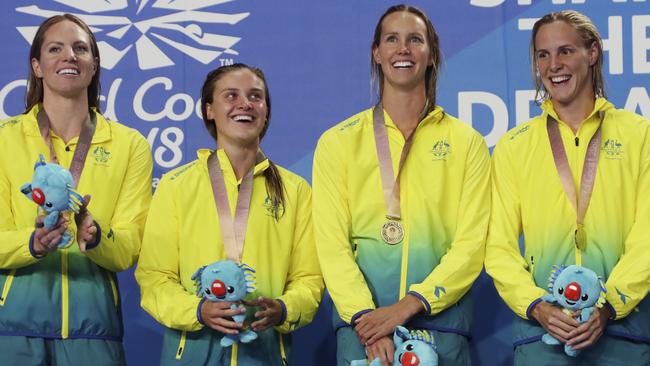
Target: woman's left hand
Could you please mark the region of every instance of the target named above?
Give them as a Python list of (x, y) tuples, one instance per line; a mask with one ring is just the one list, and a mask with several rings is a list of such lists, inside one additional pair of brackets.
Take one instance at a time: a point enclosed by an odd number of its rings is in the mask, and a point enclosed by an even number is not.
[(408, 294), (397, 303), (389, 306), (378, 308), (361, 316), (356, 322), (354, 329), (363, 345), (370, 345), (381, 338), (392, 334), (398, 325), (404, 325), (410, 318), (424, 310), (423, 304), (414, 296)]
[(569, 341), (566, 343), (575, 350), (582, 350), (595, 344), (602, 335), (603, 334), (608, 322), (612, 315), (607, 307), (602, 307), (595, 310), (587, 321), (569, 333)]
[(267, 297), (259, 297), (254, 300), (244, 301), (244, 304), (248, 306), (255, 306), (263, 309), (254, 313), (254, 315), (257, 320), (251, 324), (252, 329), (257, 332), (263, 331), (271, 327), (278, 325), (282, 317), (283, 311), (282, 307), (278, 301)]
[(80, 208), (79, 213), (75, 214), (75, 221), (77, 225), (77, 241), (81, 252), (85, 252), (87, 243), (92, 243), (96, 241), (97, 229), (92, 215), (87, 207), (91, 199), (91, 195), (85, 195), (83, 204)]

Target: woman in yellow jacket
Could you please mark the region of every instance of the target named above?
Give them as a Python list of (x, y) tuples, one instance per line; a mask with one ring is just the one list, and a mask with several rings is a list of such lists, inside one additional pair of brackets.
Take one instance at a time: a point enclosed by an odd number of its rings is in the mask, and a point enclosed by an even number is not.
[[(123, 365), (125, 361), (122, 343), (123, 330), (116, 272), (129, 268), (137, 260), (145, 220), (151, 197), (152, 160), (148, 143), (137, 131), (103, 117), (99, 111), (100, 57), (96, 40), (87, 25), (76, 16), (64, 14), (50, 17), (42, 23), (35, 35), (30, 53), (31, 61), (25, 113), (0, 122), (0, 354), (4, 365)], [(86, 196), (85, 209), (68, 221), (62, 220), (49, 231), (43, 224), (43, 218), (38, 216), (37, 206), (21, 193), (21, 185), (31, 181), (39, 155), (70, 169), (80, 192), (92, 196), (92, 202)], [(57, 247), (66, 228), (72, 232), (72, 245), (61, 250)]]
[(437, 34), (423, 11), (410, 6), (400, 5), (389, 8), (380, 19), (375, 30), (371, 53), (372, 71), (379, 84), (380, 104), (353, 116), (325, 132), (318, 142), (313, 167), (315, 233), (319, 257), (325, 280), (335, 306), (334, 323), (336, 328), (338, 365), (348, 365), (352, 360), (379, 357), (384, 365), (393, 360), (392, 333), (396, 325), (433, 331), (443, 365), (466, 365), (470, 363), (468, 340), (472, 313), (468, 290), (481, 271), (490, 204), (489, 187), (489, 155), (482, 136), (470, 127), (444, 112), (436, 103), (436, 84), (441, 58)]
[[(259, 143), (268, 127), (271, 109), (268, 89), (262, 70), (240, 64), (218, 68), (208, 74), (202, 89), (202, 114), (205, 125), (217, 142), (217, 151), (198, 150), (198, 159), (166, 174), (158, 185), (147, 222), (139, 264), (135, 274), (141, 289), (143, 308), (168, 329), (165, 333), (161, 363), (177, 365), (284, 365), (288, 360), (291, 342), (288, 333), (311, 322), (321, 299), (323, 283), (316, 256), (311, 223), (311, 189), (304, 179), (272, 163), (260, 150)], [(199, 267), (224, 259), (231, 259), (254, 268), (258, 297), (248, 304), (257, 307), (251, 328), (258, 333), (259, 339), (222, 348), (220, 341), (225, 334), (237, 334), (243, 327), (230, 318), (244, 310), (229, 310), (231, 303), (203, 301), (198, 297), (192, 276)]]
[[(533, 73), (543, 113), (508, 132), (498, 143), (493, 153), (493, 205), (486, 251), (485, 268), (491, 276), (500, 295), (517, 316), (513, 324), (516, 365), (650, 365), (650, 355), (650, 240), (650, 124), (647, 119), (628, 111), (617, 109), (605, 99), (602, 42), (598, 31), (589, 18), (575, 11), (561, 11), (544, 15), (533, 27), (531, 46)], [(604, 281), (607, 292), (604, 306), (595, 311), (586, 323), (580, 324), (558, 307), (542, 301), (553, 265), (582, 265), (596, 272)], [(547, 332), (560, 341), (582, 351), (578, 358), (566, 356), (562, 347), (543, 344), (540, 339)], [(523, 257), (520, 251), (519, 237), (524, 232)]]

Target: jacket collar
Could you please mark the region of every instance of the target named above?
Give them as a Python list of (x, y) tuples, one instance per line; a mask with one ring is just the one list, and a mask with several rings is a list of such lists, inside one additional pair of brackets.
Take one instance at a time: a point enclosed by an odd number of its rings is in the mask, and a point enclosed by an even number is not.
[[(102, 116), (94, 107), (91, 113), (95, 113), (97, 125), (92, 140), (91, 144), (102, 143), (111, 140), (112, 138), (111, 126), (104, 116)], [(23, 124), (23, 128), (25, 135), (29, 136), (42, 137), (38, 126), (37, 117), (38, 112), (42, 109), (42, 104), (39, 103), (24, 115), (25, 121)], [(70, 141), (76, 143), (78, 137), (75, 137)]]
[[(594, 108), (587, 117), (584, 121), (590, 121), (598, 112), (602, 111), (606, 111), (614, 108), (613, 104), (608, 101), (604, 98), (597, 98), (595, 101)], [(544, 113), (543, 114), (544, 120), (546, 120), (546, 116), (550, 115), (554, 118), (559, 122), (562, 122), (554, 109), (553, 105), (551, 100), (547, 99), (540, 106)]]
[[(227, 155), (223, 149), (218, 149), (216, 153), (223, 171), (225, 179), (236, 184), (240, 183), (241, 179), (237, 180), (232, 166)], [(263, 173), (270, 165), (269, 159), (262, 153), (262, 156), (259, 156), (259, 160), (254, 167), (254, 176), (257, 176)], [(214, 150), (206, 149), (199, 149), (196, 155), (207, 175), (207, 160)], [(261, 152), (261, 150), (257, 153)]]

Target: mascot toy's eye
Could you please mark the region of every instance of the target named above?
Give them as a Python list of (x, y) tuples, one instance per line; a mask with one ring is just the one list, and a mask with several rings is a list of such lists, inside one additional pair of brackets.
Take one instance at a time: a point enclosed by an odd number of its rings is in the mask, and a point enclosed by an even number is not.
[(414, 348), (413, 344), (409, 344), (404, 348), (408, 351), (412, 351)]
[(227, 287), (227, 292), (231, 294), (235, 291), (234, 287), (230, 286)]
[(221, 297), (225, 296), (226, 292), (226, 287), (224, 283), (220, 280), (214, 280), (212, 283), (211, 287), (211, 291), (215, 296), (220, 297)]
[(587, 301), (589, 297), (588, 294), (587, 295), (586, 293), (582, 295), (581, 300), (583, 301)]
[(557, 291), (558, 293), (558, 294), (562, 295), (564, 291), (564, 288), (563, 287), (559, 287)]

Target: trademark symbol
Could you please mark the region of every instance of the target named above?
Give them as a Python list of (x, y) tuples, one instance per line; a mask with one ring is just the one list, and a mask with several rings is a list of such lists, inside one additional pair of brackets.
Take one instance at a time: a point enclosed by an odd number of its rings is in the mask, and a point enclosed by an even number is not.
[(234, 60), (231, 58), (223, 58), (219, 59), (221, 66), (227, 66), (232, 65), (234, 64)]

